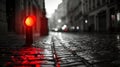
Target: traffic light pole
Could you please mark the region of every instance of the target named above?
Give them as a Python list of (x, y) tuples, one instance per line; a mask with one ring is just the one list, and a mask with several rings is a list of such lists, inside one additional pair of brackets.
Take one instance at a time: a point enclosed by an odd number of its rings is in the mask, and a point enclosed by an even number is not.
[(31, 46), (33, 42), (33, 37), (32, 26), (30, 27), (26, 27), (26, 45)]

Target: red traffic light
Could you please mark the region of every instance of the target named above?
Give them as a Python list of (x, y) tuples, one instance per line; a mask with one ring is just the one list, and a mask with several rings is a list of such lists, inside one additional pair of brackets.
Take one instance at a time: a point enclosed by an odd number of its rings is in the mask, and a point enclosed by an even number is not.
[(35, 16), (28, 16), (25, 20), (25, 25), (28, 26), (33, 26), (36, 21), (36, 20)]

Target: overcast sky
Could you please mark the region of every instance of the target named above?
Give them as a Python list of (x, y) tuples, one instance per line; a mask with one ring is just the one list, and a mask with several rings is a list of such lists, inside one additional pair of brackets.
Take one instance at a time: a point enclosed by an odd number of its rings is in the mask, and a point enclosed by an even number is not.
[(61, 0), (45, 0), (45, 8), (46, 6), (47, 17), (52, 17), (50, 16), (54, 13), (55, 9), (57, 9), (58, 4), (59, 4), (63, 1)]

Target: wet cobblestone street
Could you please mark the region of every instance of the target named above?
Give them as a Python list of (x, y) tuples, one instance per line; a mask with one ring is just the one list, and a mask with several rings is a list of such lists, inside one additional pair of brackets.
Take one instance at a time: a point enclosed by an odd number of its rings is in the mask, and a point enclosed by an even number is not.
[(81, 34), (65, 33), (55, 32), (51, 32), (49, 36), (44, 37), (34, 42), (32, 47), (17, 47), (6, 48), (0, 47), (0, 54), (1, 52), (0, 59), (0, 67), (119, 67), (120, 65), (120, 44), (120, 39), (119, 41), (120, 36), (117, 34)]
[(68, 49), (72, 51), (74, 51), (74, 53), (78, 56), (84, 58), (87, 62), (88, 60), (88, 63), (94, 67), (119, 67), (119, 61), (120, 59), (119, 54), (120, 56), (119, 49), (119, 35), (111, 34), (107, 35), (109, 34), (79, 34), (81, 35), (77, 34), (75, 35), (66, 33), (62, 34), (63, 33), (56, 33), (56, 38), (57, 36), (59, 40), (59, 42), (60, 40), (63, 45), (64, 46)]

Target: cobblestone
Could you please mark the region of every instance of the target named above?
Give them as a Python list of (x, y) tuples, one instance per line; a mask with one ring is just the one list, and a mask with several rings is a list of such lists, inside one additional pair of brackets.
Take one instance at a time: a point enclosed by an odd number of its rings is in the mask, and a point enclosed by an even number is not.
[(33, 43), (33, 47), (5, 47), (0, 47), (0, 67), (14, 67), (12, 66), (19, 67), (23, 67), (21, 66), (28, 67), (119, 67), (120, 65), (120, 53), (119, 48), (120, 40), (118, 39), (117, 39), (116, 35), (101, 35), (93, 34), (95, 35), (87, 34), (78, 34), (60, 33), (55, 33), (57, 34), (52, 33), (48, 36), (43, 38), (41, 38)]
[(119, 47), (119, 43), (120, 43), (118, 38), (116, 38), (120, 35), (112, 34), (83, 34), (85, 35), (81, 34), (76, 34), (78, 35), (67, 33), (59, 33), (55, 35), (62, 44), (68, 49), (77, 53), (74, 53), (88, 61), (91, 64), (95, 67), (110, 67), (108, 66), (113, 67), (120, 66), (120, 64), (117, 64), (117, 65), (114, 63), (113, 62), (117, 60), (120, 54), (119, 51), (120, 50)]

